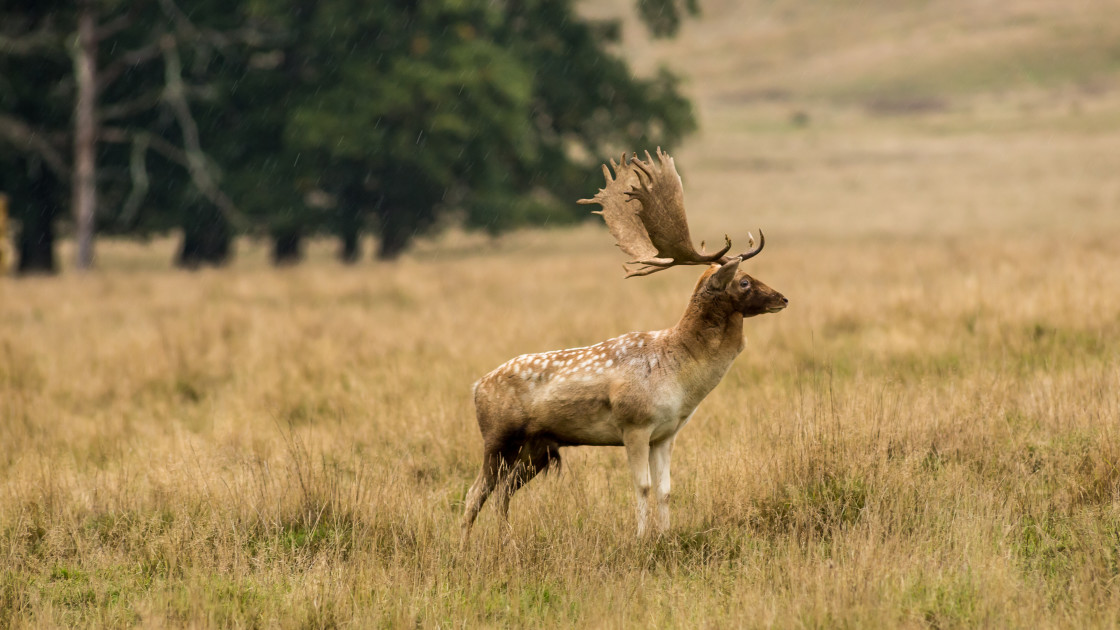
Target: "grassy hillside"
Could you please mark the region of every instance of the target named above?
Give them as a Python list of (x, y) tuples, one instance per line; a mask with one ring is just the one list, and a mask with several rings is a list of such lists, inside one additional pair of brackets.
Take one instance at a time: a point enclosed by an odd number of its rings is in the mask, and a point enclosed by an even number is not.
[[(789, 310), (747, 321), (749, 346), (676, 443), (673, 530), (656, 541), (635, 542), (632, 490), (621, 449), (567, 449), (563, 473), (534, 481), (513, 500), (511, 545), (503, 548), (493, 507), (482, 510), (469, 551), (457, 551), (458, 519), (482, 449), (468, 395), (474, 379), (515, 354), (589, 344), (624, 332), (668, 327), (678, 317), (699, 270), (690, 268), (623, 282), (619, 254), (602, 228), (518, 232), (495, 240), (458, 234), (427, 241), (398, 263), (344, 267), (331, 260), (333, 244), (317, 243), (306, 265), (274, 271), (262, 246), (243, 242), (232, 269), (185, 274), (167, 269), (172, 243), (100, 242), (98, 272), (0, 282), (0, 627), (756, 627), (1075, 627), (1120, 625), (1120, 216), (1120, 99), (1113, 19), (1104, 3), (829, 3), (715, 2), (673, 42), (646, 43), (628, 26), (628, 49), (645, 69), (663, 61), (688, 74), (704, 127), (699, 137), (674, 151), (684, 175), (695, 237), (712, 241), (765, 228), (768, 250), (750, 262), (751, 272), (792, 299)], [(596, 3), (588, 13), (620, 13), (628, 4)]]
[(586, 2), (585, 11), (596, 18), (626, 18), (626, 50), (639, 67), (648, 69), (663, 63), (689, 74), (702, 101), (745, 99), (815, 99), (850, 103), (862, 97), (930, 97), (963, 102), (980, 95), (1007, 94), (1033, 89), (1080, 90), (1090, 95), (1115, 87), (1120, 71), (1120, 26), (1115, 19), (1115, 7), (1106, 2), (1066, 2), (1043, 0), (1009, 3), (980, 3), (967, 0), (945, 0), (907, 3), (834, 1), (810, 3), (793, 0), (735, 1), (702, 2), (702, 18), (685, 23), (680, 38), (665, 42), (650, 41), (637, 22), (627, 14), (630, 2)]
[[(915, 236), (985, 232), (1007, 234), (1043, 230), (1114, 229), (1120, 225), (1120, 138), (1120, 26), (1111, 3), (1038, 1), (1009, 3), (941, 2), (705, 2), (701, 19), (686, 23), (678, 40), (651, 43), (635, 20), (626, 21), (624, 50), (647, 73), (662, 64), (688, 78), (688, 92), (696, 99), (702, 127), (698, 138), (677, 151), (698, 233), (713, 241), (740, 222), (830, 238), (861, 233)], [(625, 15), (628, 2), (586, 3), (587, 10), (598, 18)]]
[(201, 626), (600, 625), (1108, 625), (1117, 623), (1120, 556), (1118, 349), (1120, 298), (1119, 256), (1111, 243), (1086, 235), (1055, 249), (1046, 238), (804, 243), (796, 248), (777, 240), (754, 266), (757, 274), (792, 297), (790, 310), (747, 322), (750, 346), (678, 441), (675, 462), (675, 519), (671, 535), (652, 543), (634, 542), (631, 488), (620, 450), (574, 449), (561, 476), (535, 481), (513, 501), (513, 548), (501, 549), (497, 518), (484, 509), (470, 551), (457, 554), (457, 526), (463, 495), (477, 468), (480, 442), (469, 404), (469, 383), (512, 354), (588, 343), (634, 329), (659, 328), (675, 321), (695, 275), (687, 271), (623, 283), (600, 230), (531, 236), (488, 254), (445, 253), (376, 269), (343, 269), (326, 262), (280, 272), (261, 267), (195, 274), (131, 271), (6, 284), (0, 311), (0, 465), (4, 472), (0, 506), (0, 612), (12, 625)]

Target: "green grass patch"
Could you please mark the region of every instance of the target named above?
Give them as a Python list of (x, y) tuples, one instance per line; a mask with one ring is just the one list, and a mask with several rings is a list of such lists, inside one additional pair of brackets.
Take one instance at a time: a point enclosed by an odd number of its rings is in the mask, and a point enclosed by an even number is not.
[(981, 620), (978, 616), (981, 599), (980, 589), (971, 572), (966, 570), (939, 575), (922, 574), (914, 577), (904, 593), (904, 599), (906, 606), (919, 623), (929, 628), (977, 627)]
[(804, 484), (784, 486), (772, 495), (758, 500), (753, 521), (754, 528), (769, 536), (791, 535), (801, 540), (828, 539), (843, 529), (858, 522), (867, 504), (870, 489), (864, 481), (856, 477), (826, 472)]

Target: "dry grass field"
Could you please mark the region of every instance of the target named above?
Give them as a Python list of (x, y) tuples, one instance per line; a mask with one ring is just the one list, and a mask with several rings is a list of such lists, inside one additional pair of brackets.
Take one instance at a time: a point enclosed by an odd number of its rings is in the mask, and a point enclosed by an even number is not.
[[(231, 269), (190, 273), (168, 270), (173, 242), (100, 242), (97, 272), (0, 281), (0, 627), (1107, 627), (1120, 625), (1120, 55), (1114, 6), (1038, 0), (1020, 3), (883, 3), (703, 2), (706, 13), (672, 43), (630, 43), (641, 64), (661, 58), (688, 75), (704, 129), (676, 154), (688, 195), (695, 237), (713, 242), (763, 226), (769, 246), (748, 268), (792, 300), (789, 310), (747, 321), (748, 348), (676, 442), (673, 529), (659, 540), (635, 541), (631, 483), (621, 449), (568, 448), (563, 473), (535, 480), (512, 501), (512, 545), (504, 548), (493, 507), (483, 509), (469, 550), (458, 553), (458, 523), (465, 491), (476, 474), (482, 445), (468, 395), (474, 379), (516, 354), (581, 345), (674, 323), (700, 270), (686, 268), (625, 282), (609, 234), (597, 226), (513, 233), (496, 240), (455, 233), (422, 243), (399, 263), (342, 266), (331, 259), (333, 244), (317, 243), (302, 267), (272, 270), (259, 243), (244, 242)], [(607, 3), (588, 12), (624, 11), (628, 5)]]

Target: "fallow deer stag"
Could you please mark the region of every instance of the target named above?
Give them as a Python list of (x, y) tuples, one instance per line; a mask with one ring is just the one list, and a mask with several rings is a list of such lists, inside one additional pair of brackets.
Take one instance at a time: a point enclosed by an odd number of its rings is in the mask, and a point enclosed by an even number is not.
[(706, 395), (718, 384), (746, 343), (743, 333), (743, 318), (783, 310), (789, 300), (739, 269), (741, 262), (758, 254), (765, 244), (761, 231), (758, 245), (738, 256), (728, 256), (730, 238), (719, 252), (707, 254), (694, 250), (686, 221), (682, 184), (671, 157), (657, 149), (657, 163), (646, 152), (644, 161), (635, 156), (603, 167), (606, 185), (595, 197), (578, 203), (597, 203), (617, 244), (642, 267), (627, 270), (627, 277), (646, 275), (677, 265), (709, 265), (699, 279), (681, 319), (670, 329), (648, 332), (634, 332), (587, 347), (518, 356), (482, 377), (473, 387), (476, 412), (485, 447), (481, 471), (467, 494), (462, 526), (462, 546), (466, 546), (474, 519), (489, 495), (497, 489), (501, 520), (507, 525), (510, 497), (536, 475), (560, 464), (560, 447), (580, 445), (624, 446), (637, 495), (637, 528), (639, 537), (646, 534), (651, 489), (657, 506), (656, 525), (660, 532), (669, 528), (670, 460), (674, 440)]

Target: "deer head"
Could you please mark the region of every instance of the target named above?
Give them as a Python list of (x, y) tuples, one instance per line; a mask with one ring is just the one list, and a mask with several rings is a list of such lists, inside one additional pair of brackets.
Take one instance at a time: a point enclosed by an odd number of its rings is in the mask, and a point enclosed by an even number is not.
[(746, 318), (767, 313), (775, 313), (785, 308), (788, 304), (788, 299), (778, 292), (739, 269), (740, 258), (736, 257), (718, 267), (712, 264), (712, 271), (701, 278), (700, 284), (694, 292), (693, 301), (704, 303), (704, 311), (724, 315), (736, 312)]

